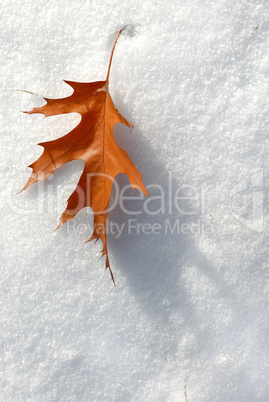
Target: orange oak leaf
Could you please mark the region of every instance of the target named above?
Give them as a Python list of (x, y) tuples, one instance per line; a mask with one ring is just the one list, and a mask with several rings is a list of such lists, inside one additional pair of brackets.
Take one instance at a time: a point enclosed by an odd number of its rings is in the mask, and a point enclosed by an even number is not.
[(142, 181), (142, 176), (130, 159), (128, 153), (118, 146), (113, 135), (113, 128), (116, 123), (122, 123), (130, 128), (134, 127), (118, 112), (113, 103), (108, 88), (110, 71), (113, 55), (117, 41), (124, 27), (118, 34), (111, 53), (106, 80), (89, 83), (82, 83), (66, 81), (74, 90), (71, 96), (59, 99), (52, 99), (44, 98), (47, 103), (43, 106), (26, 113), (42, 113), (45, 117), (76, 112), (81, 115), (81, 121), (74, 129), (64, 136), (58, 139), (38, 144), (44, 148), (43, 154), (30, 166), (33, 170), (31, 176), (22, 191), (37, 181), (44, 181), (57, 169), (69, 162), (75, 160), (84, 160), (84, 168), (76, 188), (67, 201), (67, 206), (60, 219), (59, 227), (66, 222), (70, 220), (84, 207), (91, 207), (94, 214), (94, 226), (92, 235), (89, 241), (95, 239), (101, 239), (103, 243), (102, 256), (106, 254), (106, 266), (109, 270), (114, 284), (115, 283), (108, 256), (106, 229), (108, 217), (111, 191), (114, 179), (118, 174), (123, 173), (128, 176), (133, 192), (135, 188), (139, 190), (145, 195), (149, 195)]

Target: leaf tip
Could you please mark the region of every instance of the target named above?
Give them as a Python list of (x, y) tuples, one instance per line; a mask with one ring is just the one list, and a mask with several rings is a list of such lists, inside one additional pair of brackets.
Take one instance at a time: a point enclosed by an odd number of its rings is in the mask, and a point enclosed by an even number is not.
[(20, 194), (24, 191), (25, 188), (23, 188), (23, 189), (16, 193), (16, 196)]
[[(38, 143), (37, 145), (43, 147), (45, 150), (45, 144), (47, 143), (43, 142), (42, 143)], [(28, 166), (31, 167), (31, 166), (32, 165)]]
[(52, 233), (55, 233), (62, 225), (61, 221), (55, 229), (54, 229)]

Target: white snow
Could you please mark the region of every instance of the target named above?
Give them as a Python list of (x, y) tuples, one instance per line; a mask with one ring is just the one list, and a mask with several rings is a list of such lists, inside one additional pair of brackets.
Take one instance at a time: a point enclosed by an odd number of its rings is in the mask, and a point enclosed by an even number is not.
[[(268, 261), (269, 95), (269, 6), (267, 1), (164, 0), (83, 0), (24, 0), (2, 0), (0, 49), (1, 111), (1, 171), (0, 175), (1, 195), (1, 401), (144, 401), (186, 401), (185, 390), (188, 402), (248, 402), (269, 400), (269, 265)], [(62, 80), (89, 82), (105, 79), (111, 49), (117, 32), (128, 24), (116, 47), (110, 78), (110, 92), (117, 108), (135, 126), (132, 135), (126, 127), (115, 127), (115, 137), (120, 146), (127, 149), (152, 197), (142, 199), (136, 191), (129, 201), (130, 191), (123, 192), (119, 201), (110, 213), (109, 255), (117, 287), (113, 286), (108, 270), (104, 271), (104, 259), (99, 259), (101, 244), (84, 243), (91, 235), (92, 216), (85, 208), (72, 222), (54, 233), (67, 198), (74, 188), (80, 175), (82, 163), (73, 162), (61, 168), (47, 184), (35, 185), (18, 195), (32, 171), (27, 167), (42, 153), (37, 143), (58, 138), (74, 128), (80, 119), (77, 115), (51, 117), (45, 120), (42, 115), (29, 116), (20, 112), (44, 104), (42, 97), (60, 98), (73, 92)], [(116, 181), (120, 193), (128, 183), (127, 177), (119, 176)], [(26, 90), (39, 94), (34, 96), (24, 92), (7, 92), (12, 89)]]

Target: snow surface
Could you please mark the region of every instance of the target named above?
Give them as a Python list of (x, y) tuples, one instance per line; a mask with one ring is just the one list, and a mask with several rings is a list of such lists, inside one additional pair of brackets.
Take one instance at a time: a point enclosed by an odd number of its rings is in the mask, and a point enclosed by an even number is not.
[[(269, 144), (268, 140), (269, 46), (269, 6), (267, 0), (204, 0), (166, 1), (64, 0), (32, 1), (2, 0), (1, 20), (1, 174), (1, 396), (2, 401), (177, 401), (188, 402), (269, 401), (269, 298), (268, 231)], [(17, 196), (30, 174), (28, 166), (42, 153), (37, 143), (57, 138), (66, 133), (79, 122), (79, 115), (51, 117), (45, 120), (42, 115), (28, 116), (20, 112), (43, 104), (42, 96), (55, 98), (66, 96), (72, 92), (62, 79), (85, 82), (105, 79), (112, 44), (119, 29), (129, 24), (120, 38), (115, 52), (110, 79), (110, 92), (117, 108), (135, 127), (132, 134), (122, 126), (115, 127), (115, 136), (120, 146), (126, 149), (143, 176), (151, 195), (150, 199), (123, 200), (110, 212), (110, 221), (124, 226), (121, 235), (110, 233), (108, 240), (111, 263), (117, 286), (113, 287), (108, 270), (104, 272), (104, 260), (99, 258), (101, 244), (84, 243), (91, 235), (92, 216), (86, 208), (78, 214), (73, 224), (53, 233), (68, 196), (77, 183), (82, 167), (81, 163), (73, 162), (62, 168), (43, 186), (36, 185)], [(125, 177), (119, 176), (116, 182), (120, 190), (129, 183)], [(23, 89), (39, 94), (34, 96), (24, 92), (7, 92), (11, 89)], [(123, 202), (126, 210), (142, 213), (131, 216), (122, 209)]]

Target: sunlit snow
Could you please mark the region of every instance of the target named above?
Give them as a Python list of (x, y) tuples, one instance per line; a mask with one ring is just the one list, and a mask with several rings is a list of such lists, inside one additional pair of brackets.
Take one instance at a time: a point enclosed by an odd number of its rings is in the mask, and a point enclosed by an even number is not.
[[(2, 0), (0, 19), (1, 141), (0, 175), (1, 191), (1, 332), (1, 401), (187, 402), (248, 402), (269, 400), (269, 254), (268, 250), (269, 130), (269, 5), (267, 1), (129, 0), (26, 1)], [(105, 79), (111, 50), (118, 31), (126, 25), (115, 51), (110, 78), (110, 91), (116, 107), (134, 126), (132, 133), (120, 124), (113, 130), (118, 144), (126, 150), (141, 173), (151, 197), (141, 197), (137, 190), (132, 195), (125, 175), (118, 176), (112, 194), (108, 242), (110, 260), (116, 283), (115, 288), (100, 256), (101, 244), (86, 243), (92, 232), (92, 218), (90, 209), (82, 210), (73, 221), (54, 232), (69, 197), (80, 176), (83, 162), (72, 162), (61, 168), (47, 182), (36, 184), (19, 195), (32, 170), (27, 167), (43, 152), (38, 143), (54, 139), (65, 134), (79, 123), (79, 115), (48, 117), (20, 113), (45, 104), (41, 96), (56, 98), (70, 95), (72, 90), (63, 80), (89, 82)], [(28, 90), (38, 95), (8, 90)]]

